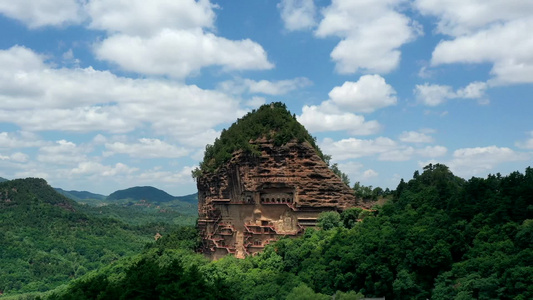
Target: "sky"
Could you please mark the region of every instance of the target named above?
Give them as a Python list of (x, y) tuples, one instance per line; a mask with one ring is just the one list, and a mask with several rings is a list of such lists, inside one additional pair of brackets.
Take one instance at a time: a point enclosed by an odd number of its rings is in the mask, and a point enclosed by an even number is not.
[(238, 118), (265, 103), (282, 101), (317, 140), (320, 147), (354, 183), (395, 189), (401, 178), (408, 180), (428, 163), (444, 163), (456, 175), (466, 179), (498, 173), (522, 172), (533, 160), (533, 1), (519, 0), (223, 0), (0, 0), (0, 178), (44, 177), (52, 186), (70, 190), (85, 190), (106, 195), (133, 186), (154, 186), (177, 196), (197, 192), (190, 172), (202, 160), (204, 148)]

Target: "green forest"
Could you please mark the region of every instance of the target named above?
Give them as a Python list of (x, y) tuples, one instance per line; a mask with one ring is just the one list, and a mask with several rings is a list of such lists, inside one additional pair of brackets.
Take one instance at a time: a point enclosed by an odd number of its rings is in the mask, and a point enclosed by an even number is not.
[(183, 212), (179, 212), (170, 208), (161, 209), (139, 205), (123, 206), (113, 205), (97, 207), (81, 205), (60, 194), (46, 183), (43, 179), (30, 178), (5, 181), (0, 184), (0, 294), (7, 295), (28, 292), (46, 291), (80, 277), (87, 273), (116, 261), (123, 257), (139, 253), (147, 243), (153, 242), (155, 233), (164, 234), (170, 232), (182, 225), (194, 225), (197, 213), (195, 207)]
[(182, 226), (154, 242), (145, 245), (141, 253), (117, 260), (52, 291), (38, 295), (35, 299), (359, 299), (365, 297), (385, 297), (389, 299), (533, 299), (533, 168), (527, 167), (524, 173), (514, 172), (506, 176), (499, 174), (465, 180), (453, 175), (444, 164), (427, 165), (421, 174), (417, 170), (410, 181), (402, 180), (392, 193), (389, 201), (369, 212), (356, 208), (348, 209), (340, 213), (330, 212), (321, 214), (318, 228), (308, 228), (302, 237), (285, 238), (268, 246), (262, 254), (240, 260), (230, 256), (211, 262), (194, 252), (199, 240), (194, 227)]

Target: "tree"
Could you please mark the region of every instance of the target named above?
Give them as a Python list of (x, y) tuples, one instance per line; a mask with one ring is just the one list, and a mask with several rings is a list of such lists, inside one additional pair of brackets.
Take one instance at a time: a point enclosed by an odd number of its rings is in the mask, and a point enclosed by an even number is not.
[[(343, 182), (348, 186), (350, 185), (350, 181), (348, 175), (347, 175), (340, 170), (337, 163), (334, 163), (330, 168), (336, 175), (340, 177)], [(328, 162), (329, 164), (329, 161)]]
[(340, 214), (334, 211), (330, 211), (332, 212), (324, 212), (320, 214), (317, 220), (317, 225), (318, 227), (323, 229), (324, 230), (329, 230), (333, 228), (338, 227), (341, 225), (340, 220), (341, 222)]

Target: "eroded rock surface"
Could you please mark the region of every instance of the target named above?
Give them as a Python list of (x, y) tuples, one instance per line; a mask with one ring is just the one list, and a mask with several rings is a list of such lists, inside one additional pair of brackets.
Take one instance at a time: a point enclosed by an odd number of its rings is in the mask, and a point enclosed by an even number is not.
[(262, 154), (256, 156), (239, 151), (235, 152), (230, 161), (214, 172), (197, 178), (199, 205), (199, 217), (198, 226), (203, 238), (202, 252), (214, 260), (230, 253), (240, 258), (261, 251), (265, 245), (285, 235), (297, 236), (303, 233), (305, 227), (315, 226), (318, 215), (322, 212), (334, 210), (338, 211), (358, 205), (352, 190), (344, 184), (340, 178), (331, 171), (327, 165), (317, 154), (314, 148), (308, 143), (290, 142), (278, 148), (265, 139), (252, 142)]

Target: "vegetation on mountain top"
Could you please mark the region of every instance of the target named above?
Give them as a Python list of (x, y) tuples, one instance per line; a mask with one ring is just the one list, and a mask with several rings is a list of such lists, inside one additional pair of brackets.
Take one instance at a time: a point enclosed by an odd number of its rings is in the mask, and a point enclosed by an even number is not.
[(212, 172), (231, 159), (233, 152), (240, 150), (252, 155), (257, 155), (261, 154), (248, 141), (262, 138), (266, 138), (273, 141), (276, 146), (281, 146), (292, 140), (300, 142), (308, 141), (315, 148), (319, 156), (324, 159), (324, 155), (316, 144), (316, 140), (308, 132), (287, 109), (286, 105), (280, 102), (277, 102), (261, 106), (258, 110), (254, 110), (238, 120), (227, 129), (222, 130), (220, 137), (216, 139), (213, 145), (207, 145), (204, 153), (204, 157), (199, 168), (193, 171), (193, 177), (197, 177), (204, 172)]
[(162, 190), (149, 186), (136, 186), (138, 187), (127, 188), (129, 189), (119, 190), (114, 192), (107, 197), (106, 200), (116, 200), (125, 199), (138, 201), (139, 200), (144, 200), (152, 202), (165, 202), (172, 201), (175, 197), (169, 194)]
[(67, 191), (60, 188), (54, 188), (57, 192), (73, 200), (78, 202), (86, 200), (97, 200), (101, 201), (105, 199), (107, 197), (106, 196), (89, 192), (87, 191)]

